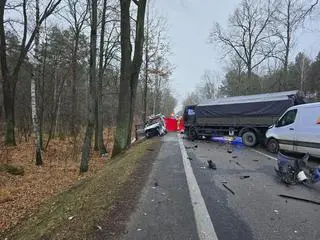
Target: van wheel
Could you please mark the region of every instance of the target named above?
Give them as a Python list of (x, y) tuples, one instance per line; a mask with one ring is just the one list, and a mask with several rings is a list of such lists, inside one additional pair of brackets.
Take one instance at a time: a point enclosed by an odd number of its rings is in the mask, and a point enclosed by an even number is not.
[(277, 140), (273, 138), (269, 140), (267, 144), (267, 148), (269, 152), (273, 153), (277, 153), (279, 150), (279, 144)]
[(252, 131), (249, 131), (245, 132), (242, 136), (242, 142), (247, 146), (252, 147), (256, 145), (258, 143), (256, 133)]

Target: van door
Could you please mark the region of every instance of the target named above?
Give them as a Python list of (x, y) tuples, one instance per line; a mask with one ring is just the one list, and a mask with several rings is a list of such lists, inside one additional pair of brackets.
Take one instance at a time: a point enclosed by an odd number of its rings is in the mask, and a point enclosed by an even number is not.
[(277, 136), (280, 148), (281, 149), (289, 151), (294, 151), (295, 128), (295, 122), (297, 113), (297, 109), (293, 109), (288, 111), (280, 118), (275, 126), (276, 128)]
[(317, 107), (313, 107), (303, 108), (299, 109), (298, 123), (295, 130), (295, 143), (294, 151), (302, 153), (309, 153), (310, 155), (319, 156), (320, 158), (320, 121), (319, 123), (320, 115), (320, 106), (315, 106)]

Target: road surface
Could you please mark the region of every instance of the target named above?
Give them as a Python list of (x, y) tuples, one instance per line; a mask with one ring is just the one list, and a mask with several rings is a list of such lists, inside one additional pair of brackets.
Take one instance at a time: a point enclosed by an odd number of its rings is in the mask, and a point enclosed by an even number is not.
[[(281, 198), (278, 194), (286, 194), (320, 201), (320, 186), (315, 185), (311, 190), (302, 185), (286, 186), (279, 181), (273, 169), (274, 163), (273, 156), (266, 153), (259, 149), (250, 149), (242, 146), (202, 141), (190, 141), (181, 139), (181, 135), (171, 133), (162, 138), (163, 143), (160, 151), (153, 165), (153, 169), (141, 195), (138, 205), (128, 221), (126, 234), (121, 239), (217, 239), (221, 240), (256, 239), (297, 239), (320, 240), (319, 220), (320, 212), (320, 206), (314, 204)], [(207, 160), (212, 160), (218, 169), (214, 170), (207, 168)]]

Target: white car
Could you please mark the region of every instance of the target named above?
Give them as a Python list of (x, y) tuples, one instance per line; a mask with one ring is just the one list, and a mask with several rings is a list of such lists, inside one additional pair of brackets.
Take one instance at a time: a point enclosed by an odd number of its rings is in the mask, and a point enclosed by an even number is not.
[(291, 107), (286, 111), (274, 125), (270, 127), (266, 134), (268, 150), (271, 152), (275, 153), (279, 150), (283, 150), (291, 152), (302, 153), (308, 153), (313, 156), (320, 157), (320, 102), (315, 103), (304, 104)]
[(149, 138), (155, 136), (161, 136), (166, 134), (167, 132), (166, 125), (164, 119), (162, 115), (151, 116), (150, 118), (146, 125), (144, 130), (145, 132), (146, 137)]

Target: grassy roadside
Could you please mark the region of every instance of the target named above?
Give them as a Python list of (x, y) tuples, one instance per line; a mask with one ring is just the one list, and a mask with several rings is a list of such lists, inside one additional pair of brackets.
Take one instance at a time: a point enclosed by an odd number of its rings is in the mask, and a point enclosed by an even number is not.
[(112, 211), (121, 195), (123, 189), (127, 187), (126, 183), (130, 182), (130, 177), (140, 165), (141, 161), (149, 161), (145, 156), (149, 154), (148, 149), (158, 147), (160, 143), (158, 139), (148, 140), (136, 145), (123, 154), (109, 161), (100, 173), (93, 177), (77, 183), (68, 190), (61, 193), (42, 204), (38, 211), (19, 225), (5, 233), (0, 235), (1, 239), (9, 238), (7, 240), (16, 239), (85, 239), (90, 237), (92, 231), (96, 230), (99, 225), (99, 221)]

